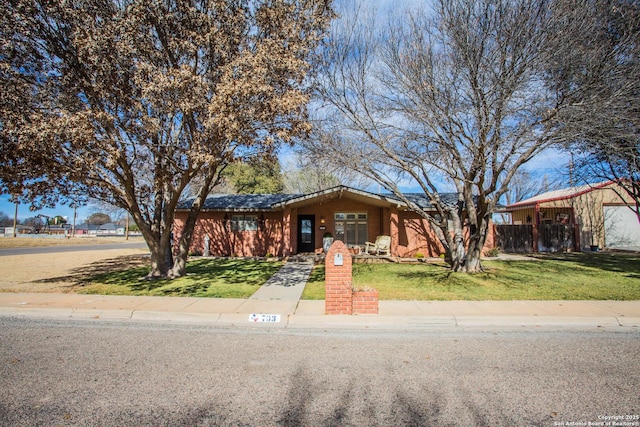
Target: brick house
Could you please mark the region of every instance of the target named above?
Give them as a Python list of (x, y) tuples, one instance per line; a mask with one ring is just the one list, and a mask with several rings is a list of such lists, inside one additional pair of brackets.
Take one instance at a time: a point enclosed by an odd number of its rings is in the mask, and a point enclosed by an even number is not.
[[(208, 239), (210, 254), (216, 256), (287, 256), (300, 253), (323, 252), (323, 237), (327, 234), (345, 243), (354, 253), (358, 253), (367, 241), (372, 242), (380, 235), (391, 236), (390, 256), (412, 257), (419, 253), (427, 257), (441, 255), (444, 250), (427, 222), (414, 212), (408, 210), (406, 204), (389, 194), (377, 194), (344, 186), (339, 186), (309, 194), (259, 194), (213, 195), (208, 197), (198, 218), (190, 251), (194, 253), (203, 253), (205, 243)], [(174, 234), (179, 237), (187, 216), (190, 201), (185, 201), (176, 209)], [(433, 209), (424, 196), (414, 194), (408, 196), (424, 210)], [(492, 247), (492, 235), (489, 235), (487, 247)], [(454, 194), (440, 196), (456, 199)]]

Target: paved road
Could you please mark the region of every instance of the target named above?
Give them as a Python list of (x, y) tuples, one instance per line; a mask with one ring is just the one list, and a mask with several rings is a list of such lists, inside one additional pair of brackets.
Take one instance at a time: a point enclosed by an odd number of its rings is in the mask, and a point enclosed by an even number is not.
[(629, 417), (634, 426), (640, 409), (640, 338), (638, 332), (537, 332), (529, 329), (521, 332), (436, 330), (416, 332), (243, 330), (202, 326), (22, 319), (0, 317), (0, 425), (23, 426), (41, 425), (152, 426), (390, 426), (557, 426), (569, 423), (595, 423), (613, 416)]
[(0, 256), (19, 255), (42, 254), (50, 254), (64, 252), (78, 252), (122, 249), (147, 249), (147, 244), (144, 242), (132, 242), (128, 243), (110, 243), (86, 245), (67, 245), (38, 247), (22, 248), (6, 248), (0, 249)]

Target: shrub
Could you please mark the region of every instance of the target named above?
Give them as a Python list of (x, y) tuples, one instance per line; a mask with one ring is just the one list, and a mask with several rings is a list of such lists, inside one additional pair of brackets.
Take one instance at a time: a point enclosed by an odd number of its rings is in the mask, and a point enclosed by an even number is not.
[(487, 257), (497, 257), (499, 254), (499, 249), (496, 247), (495, 247), (485, 251), (484, 255)]

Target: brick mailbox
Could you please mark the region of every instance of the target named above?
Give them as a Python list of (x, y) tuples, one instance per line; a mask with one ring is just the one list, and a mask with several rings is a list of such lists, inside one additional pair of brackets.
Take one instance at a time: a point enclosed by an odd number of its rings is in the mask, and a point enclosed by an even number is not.
[(364, 290), (353, 290), (352, 299), (352, 314), (378, 314), (378, 291), (374, 289), (366, 289)]
[(335, 241), (331, 246), (325, 258), (325, 289), (326, 293), (325, 300), (325, 314), (378, 314), (378, 294), (376, 290), (364, 290), (354, 291), (352, 284), (352, 254), (342, 241)]

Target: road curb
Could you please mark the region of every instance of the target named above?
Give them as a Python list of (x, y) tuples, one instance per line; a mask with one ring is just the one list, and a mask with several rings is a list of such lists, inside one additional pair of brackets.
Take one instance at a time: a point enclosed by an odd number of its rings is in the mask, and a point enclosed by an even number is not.
[(188, 324), (248, 328), (304, 330), (447, 330), (490, 329), (513, 330), (531, 329), (540, 330), (601, 330), (640, 331), (640, 317), (584, 316), (436, 316), (431, 317), (421, 316), (335, 315), (291, 315), (281, 317), (279, 322), (255, 322), (250, 320), (250, 315), (243, 313), (181, 313), (162, 311), (78, 309), (62, 308), (14, 308), (0, 307), (0, 317), (15, 317), (124, 322), (144, 322), (166, 324)]

